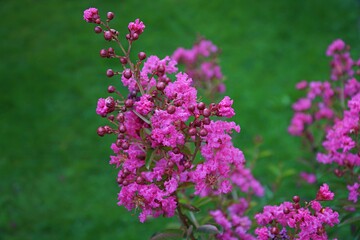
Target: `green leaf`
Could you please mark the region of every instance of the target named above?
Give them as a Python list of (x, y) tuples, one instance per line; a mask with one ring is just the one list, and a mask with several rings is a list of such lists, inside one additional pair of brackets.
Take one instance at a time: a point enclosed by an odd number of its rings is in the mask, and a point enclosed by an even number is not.
[(353, 217), (348, 219), (344, 221), (338, 225), (339, 227), (345, 225), (350, 224), (356, 222), (360, 222), (360, 216), (355, 216), (357, 217)]
[(210, 224), (207, 224), (199, 226), (196, 230), (198, 232), (209, 234), (219, 234), (220, 232), (217, 228), (216, 226)]
[(163, 232), (159, 233), (156, 234), (151, 237), (150, 240), (174, 240), (183, 239), (184, 232), (182, 230), (176, 229), (168, 229)]
[(194, 202), (194, 206), (195, 205), (198, 207), (200, 207), (207, 204), (208, 203), (212, 201), (212, 199), (208, 197), (201, 197), (203, 198), (199, 198)]
[(150, 166), (154, 158), (155, 154), (155, 150), (151, 148), (147, 150), (146, 161), (145, 160), (145, 165), (148, 170), (150, 169)]
[(192, 205), (183, 203), (180, 203), (180, 206), (190, 211), (195, 212), (199, 212), (200, 210), (200, 209)]

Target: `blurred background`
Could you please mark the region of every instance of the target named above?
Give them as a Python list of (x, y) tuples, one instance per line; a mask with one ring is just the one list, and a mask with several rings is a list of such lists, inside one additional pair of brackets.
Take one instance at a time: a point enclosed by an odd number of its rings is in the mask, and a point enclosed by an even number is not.
[[(241, 0), (237, 1), (173, 0), (146, 1), (142, 0), (95, 1), (23, 0), (14, 1), (2, 0), (0, 10), (2, 19), (0, 51), (1, 55), (0, 120), (0, 239), (146, 239), (172, 221), (161, 218), (142, 224), (138, 222), (137, 212), (129, 212), (116, 204), (118, 189), (115, 179), (117, 171), (108, 163), (112, 138), (98, 138), (96, 128), (106, 122), (95, 114), (97, 98), (107, 96), (107, 85), (121, 83), (106, 77), (106, 69), (118, 66), (114, 60), (99, 58), (99, 49), (111, 46), (92, 31), (94, 26), (83, 21), (83, 10), (89, 7), (97, 7), (102, 17), (112, 10), (116, 15), (112, 25), (120, 31), (125, 31), (129, 22), (139, 17), (147, 27), (134, 47), (134, 52), (144, 51), (149, 55), (156, 54), (161, 58), (172, 53), (178, 47), (191, 48), (198, 34), (207, 38), (222, 49), (221, 62), (222, 71), (226, 78), (227, 94), (233, 99), (236, 112), (235, 120), (242, 128), (241, 133), (234, 136), (236, 146), (243, 150), (250, 164), (254, 137), (260, 135), (264, 142), (262, 149), (268, 151), (267, 157), (256, 161), (254, 175), (268, 188), (267, 201), (274, 204), (291, 197), (297, 190), (295, 169), (299, 168), (296, 159), (300, 151), (300, 141), (287, 134), (287, 128), (292, 114), (291, 105), (300, 95), (293, 86), (301, 80), (323, 80), (329, 78), (329, 60), (325, 55), (326, 48), (334, 39), (341, 38), (352, 47), (353, 58), (358, 58), (360, 53), (359, 0), (346, 0), (290, 1), (286, 0), (266, 1)], [(303, 191), (313, 197), (315, 189), (304, 186)], [(269, 190), (276, 177), (278, 191), (273, 193)], [(286, 176), (277, 176), (290, 169)]]

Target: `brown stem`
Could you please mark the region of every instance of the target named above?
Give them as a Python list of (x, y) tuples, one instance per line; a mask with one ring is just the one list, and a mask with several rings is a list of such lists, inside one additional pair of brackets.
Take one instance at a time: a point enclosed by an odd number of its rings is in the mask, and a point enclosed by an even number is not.
[[(186, 230), (192, 225), (188, 217), (184, 214), (182, 212), (180, 204), (177, 205), (177, 210), (179, 217), (180, 220), (183, 226), (185, 226)], [(196, 240), (192, 232), (191, 232), (190, 236), (189, 236), (191, 240)], [(176, 195), (177, 201), (179, 204), (178, 198)]]

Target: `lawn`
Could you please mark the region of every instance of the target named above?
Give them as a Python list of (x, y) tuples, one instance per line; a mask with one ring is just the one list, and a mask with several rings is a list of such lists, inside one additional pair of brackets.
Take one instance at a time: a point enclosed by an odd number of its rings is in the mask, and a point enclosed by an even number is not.
[[(92, 6), (98, 8), (103, 16), (109, 11), (115, 12), (114, 24), (121, 32), (126, 29), (128, 22), (140, 17), (146, 26), (145, 31), (134, 47), (135, 51), (144, 51), (149, 55), (155, 54), (161, 57), (169, 55), (179, 46), (190, 48), (198, 33), (222, 48), (221, 63), (222, 71), (226, 76), (227, 94), (233, 99), (236, 112), (235, 120), (242, 128), (241, 133), (234, 136), (236, 146), (243, 150), (250, 163), (253, 137), (260, 135), (265, 139), (262, 149), (271, 151), (271, 155), (257, 161), (254, 173), (269, 190), (267, 198), (271, 203), (278, 203), (295, 195), (297, 176), (290, 171), (299, 168), (300, 141), (287, 134), (287, 128), (292, 114), (291, 104), (299, 95), (293, 86), (300, 80), (323, 80), (329, 78), (329, 60), (325, 55), (326, 48), (334, 39), (341, 38), (351, 46), (354, 53), (360, 53), (359, 2), (354, 0), (289, 1), (285, 0), (267, 1), (193, 1), (189, 0), (125, 1), (95, 1), (21, 0), (17, 1), (3, 0), (0, 12), (4, 23), (0, 30), (1, 75), (0, 152), (0, 239), (146, 239), (172, 222), (167, 219), (158, 219), (139, 224), (136, 212), (129, 212), (116, 204), (118, 189), (115, 179), (117, 171), (108, 164), (111, 138), (99, 138), (96, 134), (96, 128), (105, 123), (95, 112), (97, 98), (107, 96), (106, 88), (110, 82), (116, 85), (116, 79), (109, 80), (105, 74), (107, 68), (119, 66), (113, 61), (98, 57), (100, 48), (110, 45), (93, 33), (93, 25), (85, 22), (82, 17), (83, 10)], [(277, 192), (270, 191), (277, 172), (283, 172), (290, 169), (289, 175), (280, 178)], [(305, 196), (312, 196), (315, 188), (303, 186), (302, 190)]]

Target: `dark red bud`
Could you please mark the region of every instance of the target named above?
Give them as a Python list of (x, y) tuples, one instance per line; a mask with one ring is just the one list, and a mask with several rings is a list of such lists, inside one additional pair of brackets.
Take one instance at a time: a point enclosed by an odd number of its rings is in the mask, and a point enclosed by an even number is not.
[(157, 75), (161, 76), (164, 75), (165, 70), (165, 66), (162, 64), (160, 64), (157, 68)]
[(117, 182), (118, 184), (122, 184), (123, 182), (123, 178), (119, 177), (117, 177)]
[(203, 124), (205, 125), (209, 125), (211, 121), (210, 118), (206, 117), (202, 119)]
[(121, 146), (122, 149), (125, 150), (129, 149), (129, 143), (125, 141), (124, 141)]
[(284, 208), (283, 212), (285, 213), (283, 214), (289, 214), (290, 212), (289, 208)]
[(112, 93), (116, 91), (115, 87), (110, 85), (110, 87), (109, 85), (107, 91), (108, 89), (108, 93)]
[(203, 128), (204, 129), (199, 130), (201, 131), (199, 132), (200, 136), (204, 137), (208, 135), (208, 131), (207, 130)]
[(203, 111), (203, 116), (205, 117), (209, 117), (211, 115), (211, 111), (207, 108), (206, 107)]
[(298, 203), (300, 201), (300, 197), (298, 196), (293, 196), (292, 200), (296, 203)]
[(103, 137), (106, 133), (105, 129), (103, 128), (105, 127), (100, 126), (99, 128), (98, 126), (97, 133), (100, 137)]
[(125, 69), (123, 73), (123, 75), (126, 79), (130, 79), (132, 76), (132, 71), (129, 69)]
[(110, 134), (114, 131), (113, 130), (110, 126), (104, 126), (104, 130), (105, 128), (106, 133)]
[(118, 139), (115, 141), (115, 145), (118, 147), (121, 147), (122, 141), (123, 140)]
[(129, 181), (128, 180), (124, 180), (122, 183), (123, 186), (127, 186), (129, 183)]
[(106, 73), (107, 77), (111, 77), (114, 76), (114, 71), (112, 69), (108, 69)]
[(119, 132), (121, 133), (125, 133), (126, 132), (126, 128), (124, 124), (120, 124), (118, 128)]
[(195, 106), (194, 105), (190, 105), (189, 107), (188, 105), (188, 111), (193, 112), (194, 112), (195, 108)]
[(128, 63), (128, 61), (126, 57), (120, 57), (120, 62), (124, 65)]
[(126, 99), (124, 104), (126, 108), (131, 108), (133, 106), (134, 102), (132, 99)]
[(110, 54), (114, 54), (114, 49), (111, 47), (108, 48), (108, 53)]
[(108, 56), (108, 54), (107, 50), (103, 49), (101, 49), (100, 52), (100, 56), (104, 58)]
[(200, 110), (204, 110), (206, 106), (205, 103), (201, 102), (200, 101), (197, 105), (197, 108)]
[(123, 123), (125, 119), (124, 114), (123, 113), (119, 113), (116, 118), (117, 121), (121, 123)]
[(190, 128), (188, 131), (189, 135), (192, 136), (196, 135), (197, 131), (196, 128)]
[(115, 16), (113, 12), (108, 12), (107, 14), (107, 18), (108, 20), (112, 20), (114, 17)]
[(174, 147), (176, 148), (172, 148), (174, 149), (172, 150), (174, 154), (179, 154), (180, 153), (180, 149), (178, 147)]
[(159, 91), (163, 91), (165, 89), (166, 85), (164, 82), (158, 82), (156, 85), (156, 86)]
[(95, 33), (99, 34), (100, 33), (102, 32), (102, 28), (100, 26), (96, 26), (94, 29)]
[(167, 108), (167, 113), (171, 114), (175, 113), (176, 109), (176, 107), (172, 105), (169, 105)]
[(137, 33), (133, 33), (131, 37), (131, 40), (137, 40), (139, 36)]
[(105, 102), (106, 106), (110, 109), (114, 109), (115, 107), (115, 102), (113, 98), (114, 97), (108, 97), (105, 99)]
[(173, 168), (174, 167), (174, 163), (171, 161), (170, 160), (167, 164), (167, 165), (169, 168)]
[(279, 229), (278, 228), (274, 226), (274, 227), (271, 228), (270, 232), (275, 235), (279, 234)]
[(145, 52), (139, 52), (138, 57), (141, 62), (143, 60), (146, 59), (146, 55)]
[(110, 41), (111, 41), (112, 37), (112, 33), (109, 31), (104, 31), (104, 36), (105, 40)]
[(141, 176), (138, 176), (136, 179), (136, 183), (138, 184), (142, 184), (144, 180)]

